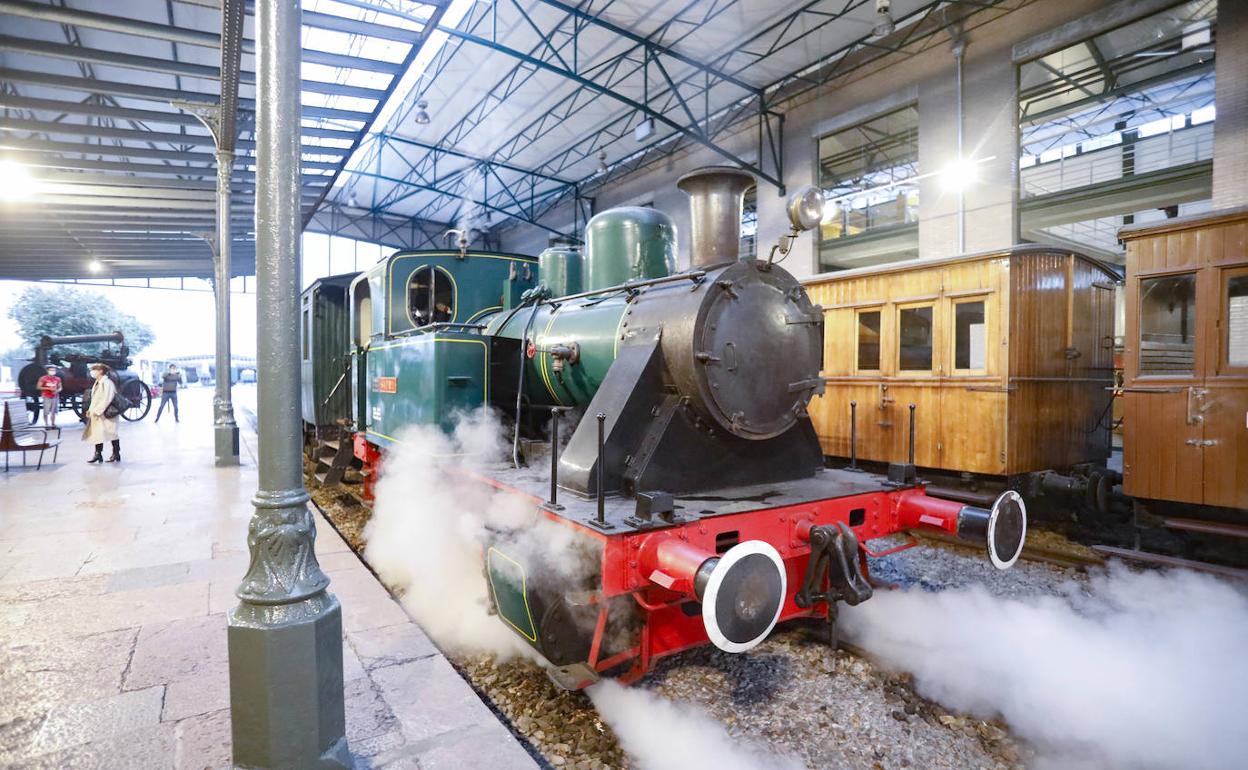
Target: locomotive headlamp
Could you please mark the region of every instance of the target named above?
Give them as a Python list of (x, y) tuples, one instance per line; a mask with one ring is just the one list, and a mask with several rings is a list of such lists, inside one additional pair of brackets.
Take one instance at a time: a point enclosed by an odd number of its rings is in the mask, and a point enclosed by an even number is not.
[(822, 218), (824, 203), (823, 193), (815, 186), (804, 186), (790, 197), (787, 204), (787, 211), (790, 222), (795, 231), (806, 231), (812, 229), (818, 225)]
[(810, 230), (819, 225), (822, 220), (825, 201), (821, 190), (813, 186), (803, 186), (788, 199), (786, 208), (792, 231), (781, 236), (777, 244), (773, 246), (767, 260), (767, 268), (776, 261), (777, 254), (783, 259), (790, 251), (795, 240), (802, 232)]

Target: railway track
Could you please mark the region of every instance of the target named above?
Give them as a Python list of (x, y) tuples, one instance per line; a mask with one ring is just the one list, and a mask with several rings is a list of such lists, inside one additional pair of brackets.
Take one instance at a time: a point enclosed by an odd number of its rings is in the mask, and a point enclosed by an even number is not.
[[(1024, 547), (1020, 558), (1028, 561), (1044, 563), (1064, 568), (1085, 568), (1091, 566), (1105, 566), (1106, 558), (1096, 552), (1077, 546), (1080, 550), (1062, 550), (1029, 544)], [(952, 537), (937, 533), (913, 533), (921, 539), (956, 547), (960, 549), (979, 552), (983, 549), (973, 544)]]
[[(1030, 561), (1044, 563), (1064, 568), (1085, 569), (1089, 567), (1104, 566), (1109, 558), (1116, 558), (1137, 563), (1168, 567), (1184, 568), (1239, 580), (1248, 580), (1248, 570), (1219, 564), (1188, 559), (1138, 549), (1104, 545), (1095, 545), (1088, 547), (1073, 544), (1079, 550), (1062, 550), (1033, 545), (1025, 546), (1020, 558)], [(966, 550), (980, 550), (974, 545), (939, 533), (914, 533), (922, 539)]]

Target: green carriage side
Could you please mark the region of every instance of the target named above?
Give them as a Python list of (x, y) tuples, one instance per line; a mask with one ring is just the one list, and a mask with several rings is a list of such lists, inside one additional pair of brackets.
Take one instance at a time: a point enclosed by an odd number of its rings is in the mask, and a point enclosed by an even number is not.
[[(486, 318), (518, 305), (523, 292), (538, 285), (537, 260), (527, 256), (488, 252), (428, 251), (396, 253), (358, 276), (351, 285), (353, 357), (351, 378), (355, 387), (353, 410), (356, 428), (370, 443), (385, 448), (395, 443), (401, 430), (408, 425), (436, 425), (450, 430), (456, 413), (472, 411), (491, 401), (490, 363), (499, 343), (481, 334)], [(506, 350), (518, 354), (518, 347), (508, 345)]]
[(353, 273), (320, 278), (301, 294), (301, 412), (306, 430), (316, 437), (336, 438), (342, 428), (352, 420), (351, 397), (353, 389), (350, 379), (351, 329), (349, 291), (352, 282), (358, 274)]

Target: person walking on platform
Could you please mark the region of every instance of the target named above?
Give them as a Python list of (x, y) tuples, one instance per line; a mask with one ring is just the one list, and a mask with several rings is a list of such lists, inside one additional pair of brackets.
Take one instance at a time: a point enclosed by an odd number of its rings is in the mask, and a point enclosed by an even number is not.
[(112, 455), (107, 462), (121, 462), (120, 443), (118, 437), (118, 417), (120, 412), (112, 408), (117, 392), (117, 386), (112, 378), (110, 368), (101, 362), (91, 365), (91, 371), (95, 381), (90, 394), (89, 404), (85, 414), (88, 419), (87, 426), (82, 435), (83, 440), (94, 444), (94, 455), (88, 462), (92, 464), (103, 462), (103, 441), (111, 441)]
[(57, 366), (49, 365), (45, 369), (46, 373), (38, 379), (36, 387), (40, 392), (42, 398), (43, 420), (45, 427), (56, 428), (56, 417), (59, 406), (59, 394), (62, 389), (62, 381), (57, 372)]
[(178, 410), (178, 388), (184, 380), (175, 364), (169, 364), (167, 372), (162, 376), (161, 391), (161, 401), (155, 421), (158, 422), (167, 404), (171, 401), (175, 422), (180, 422)]

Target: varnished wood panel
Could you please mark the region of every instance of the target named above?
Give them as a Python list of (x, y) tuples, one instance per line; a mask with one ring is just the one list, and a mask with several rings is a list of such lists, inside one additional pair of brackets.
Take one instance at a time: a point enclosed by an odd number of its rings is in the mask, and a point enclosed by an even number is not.
[[(1127, 247), (1127, 320), (1124, 369), (1127, 407), (1124, 413), (1124, 492), (1140, 497), (1248, 509), (1248, 374), (1234, 369), (1222, 370), (1224, 271), (1248, 263), (1248, 210), (1223, 211), (1123, 232)], [(1190, 374), (1142, 376), (1139, 370), (1140, 279), (1177, 270), (1196, 273), (1196, 303), (1194, 367)], [(1167, 258), (1162, 262), (1153, 257), (1163, 250)]]
[(1020, 473), (1092, 462), (1104, 462), (1110, 454), (1109, 413), (1112, 379), (1112, 331), (1113, 301), (1109, 283), (1113, 278), (1101, 265), (1068, 253), (1054, 252), (1045, 254), (1027, 253), (1014, 258), (1011, 268), (1011, 328), (1008, 429), (1008, 473)]
[(1126, 494), (1143, 498), (1195, 503), (1203, 502), (1203, 474), (1202, 449), (1191, 442), (1203, 440), (1201, 426), (1189, 424), (1187, 417), (1187, 391), (1169, 392), (1160, 389), (1156, 392), (1140, 392), (1128, 390), (1124, 395), (1124, 437), (1123, 490)]
[(1206, 397), (1207, 410), (1204, 414), (1204, 503), (1210, 505), (1248, 509), (1248, 382), (1209, 382), (1206, 386)]

